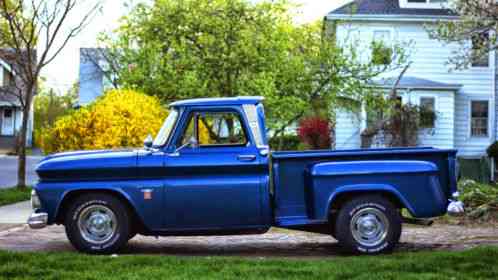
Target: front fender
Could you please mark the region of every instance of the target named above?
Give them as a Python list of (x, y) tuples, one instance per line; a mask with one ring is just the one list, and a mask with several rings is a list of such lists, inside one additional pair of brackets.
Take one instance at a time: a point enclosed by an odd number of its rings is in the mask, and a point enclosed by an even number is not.
[[(48, 224), (54, 224), (56, 221), (56, 217), (60, 214), (62, 202), (70, 195), (76, 192), (85, 191), (85, 192), (100, 191), (110, 192), (115, 194), (126, 200), (138, 216), (149, 229), (156, 229), (161, 227), (162, 218), (158, 218), (158, 213), (162, 213), (161, 209), (163, 196), (162, 189), (162, 185), (155, 185), (148, 183), (141, 184), (126, 182), (52, 182), (48, 183), (38, 183), (35, 188), (41, 200), (43, 211), (47, 212), (48, 216)], [(145, 203), (143, 197), (142, 188), (152, 189), (153, 193), (152, 198)]]

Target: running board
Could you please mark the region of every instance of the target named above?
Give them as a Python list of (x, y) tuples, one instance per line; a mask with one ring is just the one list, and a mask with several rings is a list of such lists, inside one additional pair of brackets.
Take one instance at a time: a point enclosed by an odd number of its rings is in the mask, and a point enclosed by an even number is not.
[(410, 218), (406, 217), (402, 217), (403, 221), (403, 223), (418, 225), (423, 226), (430, 226), (432, 225), (434, 221), (433, 220), (425, 219)]

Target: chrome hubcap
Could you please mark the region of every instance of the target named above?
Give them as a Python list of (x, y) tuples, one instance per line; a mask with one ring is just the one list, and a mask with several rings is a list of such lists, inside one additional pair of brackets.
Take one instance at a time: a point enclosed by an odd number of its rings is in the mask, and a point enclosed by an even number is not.
[(360, 244), (364, 246), (375, 246), (381, 244), (385, 239), (387, 235), (389, 228), (389, 222), (387, 218), (384, 213), (379, 210), (375, 208), (366, 208), (357, 212), (352, 218), (350, 223), (350, 227), (352, 234), (353, 238)]
[(106, 242), (116, 233), (117, 222), (115, 214), (108, 207), (100, 205), (93, 205), (84, 209), (79, 216), (78, 222), (78, 226), (82, 237), (88, 242), (96, 244), (101, 244)]

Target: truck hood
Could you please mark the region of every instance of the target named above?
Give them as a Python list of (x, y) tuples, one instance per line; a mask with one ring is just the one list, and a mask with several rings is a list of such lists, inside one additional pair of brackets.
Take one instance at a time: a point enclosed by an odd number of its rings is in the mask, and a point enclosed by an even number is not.
[(92, 151), (80, 151), (60, 153), (54, 154), (46, 157), (36, 166), (36, 171), (41, 181), (52, 181), (69, 180), (73, 181), (80, 180), (97, 180), (106, 179), (129, 178), (136, 175), (137, 160), (138, 150), (96, 150)]

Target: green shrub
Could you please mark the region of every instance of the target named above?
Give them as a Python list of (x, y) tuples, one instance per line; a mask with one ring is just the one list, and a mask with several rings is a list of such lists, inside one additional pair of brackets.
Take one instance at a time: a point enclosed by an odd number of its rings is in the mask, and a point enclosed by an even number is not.
[(495, 159), (495, 163), (496, 162), (498, 161), (498, 141), (496, 141), (488, 147), (486, 151), (487, 151), (488, 156)]
[(45, 153), (49, 153), (73, 150), (109, 149), (123, 147), (142, 147), (144, 138), (149, 134), (155, 135), (160, 128), (167, 114), (166, 109), (162, 107), (158, 99), (132, 90), (110, 90), (91, 104), (74, 111), (56, 120), (54, 125), (44, 130), (41, 136), (41, 147)]
[(281, 136), (273, 137), (269, 140), (269, 144), (272, 150), (301, 150), (305, 149), (299, 138), (297, 135), (283, 135)]
[(472, 180), (463, 180), (459, 182), (459, 190), (461, 194), (461, 199), (465, 205), (465, 216), (472, 220), (489, 221), (496, 221), (498, 218), (498, 186), (478, 183)]

